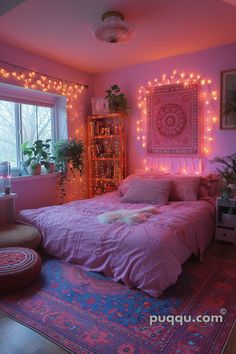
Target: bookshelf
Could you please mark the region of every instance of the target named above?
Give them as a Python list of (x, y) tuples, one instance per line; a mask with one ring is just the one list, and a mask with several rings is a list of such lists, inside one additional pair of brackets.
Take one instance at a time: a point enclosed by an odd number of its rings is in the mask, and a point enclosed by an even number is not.
[(113, 114), (99, 115), (93, 115), (88, 117), (88, 160), (89, 182), (89, 197), (91, 197), (116, 190), (118, 182), (124, 178), (126, 174), (126, 118), (124, 114), (120, 113), (111, 113)]

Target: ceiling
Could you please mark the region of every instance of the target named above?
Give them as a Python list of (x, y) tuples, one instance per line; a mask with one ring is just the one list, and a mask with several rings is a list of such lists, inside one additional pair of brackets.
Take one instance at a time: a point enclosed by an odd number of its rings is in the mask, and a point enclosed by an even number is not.
[[(221, 45), (236, 42), (236, 11), (235, 0), (101, 0), (0, 0), (0, 41), (46, 57), (90, 73), (97, 73), (117, 69), (130, 65), (159, 59)], [(103, 43), (95, 39), (91, 33), (92, 26), (100, 20), (102, 14), (110, 10), (122, 11), (126, 20), (136, 26), (136, 35), (128, 44)]]

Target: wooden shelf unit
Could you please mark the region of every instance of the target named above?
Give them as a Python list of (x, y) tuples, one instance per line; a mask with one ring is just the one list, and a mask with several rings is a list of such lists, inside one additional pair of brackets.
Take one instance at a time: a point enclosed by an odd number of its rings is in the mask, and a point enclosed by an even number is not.
[(89, 193), (89, 197), (91, 197), (115, 190), (117, 189), (118, 182), (126, 177), (126, 116), (121, 113), (111, 113), (113, 114), (99, 115), (93, 115), (88, 117), (88, 163)]

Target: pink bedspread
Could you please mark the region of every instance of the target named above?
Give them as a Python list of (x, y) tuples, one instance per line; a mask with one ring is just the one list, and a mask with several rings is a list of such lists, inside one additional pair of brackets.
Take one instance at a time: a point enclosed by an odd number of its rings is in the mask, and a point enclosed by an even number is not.
[(155, 297), (159, 296), (162, 291), (177, 281), (178, 276), (181, 272), (181, 264), (193, 253), (197, 256), (202, 257), (203, 253), (213, 238), (214, 226), (214, 207), (210, 199), (191, 202), (172, 202), (168, 205), (157, 207), (160, 213), (152, 216), (145, 223), (129, 225), (118, 222), (110, 224), (102, 224), (95, 218), (102, 213), (119, 209), (137, 209), (147, 206), (147, 204), (130, 204), (120, 203), (120, 197), (114, 192), (96, 198), (77, 201), (58, 206), (53, 206), (30, 210), (21, 211), (18, 219), (22, 222), (34, 225), (42, 232), (43, 245), (48, 253), (60, 259), (79, 264), (89, 270), (102, 272), (117, 281), (122, 281), (129, 287), (136, 287)]

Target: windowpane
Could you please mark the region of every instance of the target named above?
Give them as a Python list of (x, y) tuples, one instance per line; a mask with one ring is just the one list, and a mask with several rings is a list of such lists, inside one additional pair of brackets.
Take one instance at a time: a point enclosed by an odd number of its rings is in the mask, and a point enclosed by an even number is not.
[(30, 147), (31, 145), (32, 147), (33, 142), (38, 139), (37, 134), (37, 128), (36, 111), (36, 107), (35, 105), (21, 104), (22, 126), (22, 141), (23, 143), (28, 142)]
[(6, 101), (0, 100), (0, 161), (9, 161), (12, 167), (17, 167), (16, 138), (15, 114), (15, 103)]
[(52, 133), (51, 114), (52, 108), (48, 107), (44, 107), (40, 106), (42, 107), (38, 107), (38, 138), (45, 141), (47, 139), (52, 139)]
[(25, 104), (21, 104), (22, 124), (22, 142), (29, 142), (29, 146), (33, 144), (35, 140), (41, 140), (52, 139), (52, 135), (51, 114), (52, 108), (48, 107), (38, 106)]
[(39, 139), (44, 140), (53, 138), (52, 129), (52, 115), (53, 109), (52, 107), (38, 106), (30, 104), (22, 104), (15, 102), (11, 102), (3, 100), (0, 100), (0, 161), (9, 161), (12, 168), (19, 168), (22, 155), (20, 147), (21, 143), (27, 142), (31, 147), (35, 140)]

